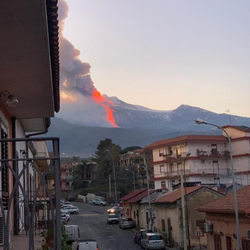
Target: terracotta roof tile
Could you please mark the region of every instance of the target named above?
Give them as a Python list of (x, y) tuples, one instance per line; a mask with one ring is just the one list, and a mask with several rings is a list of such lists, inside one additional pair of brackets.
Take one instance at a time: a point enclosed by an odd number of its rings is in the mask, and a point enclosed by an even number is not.
[[(234, 200), (233, 193), (231, 193), (221, 198), (207, 204), (206, 205), (199, 208), (199, 211), (205, 212), (218, 213), (234, 213)], [(250, 185), (241, 188), (237, 191), (238, 209), (241, 214), (249, 213), (250, 205)]]
[[(131, 203), (135, 203), (141, 200), (148, 195), (148, 193), (147, 188), (144, 192), (140, 193), (129, 200), (127, 202)], [(150, 190), (151, 191), (149, 191), (151, 195), (152, 193), (156, 191), (154, 190)]]
[[(154, 203), (173, 203), (177, 201), (177, 200), (181, 198), (181, 188), (179, 188), (175, 190), (170, 193), (168, 193), (164, 196), (156, 200)], [(189, 194), (199, 189), (204, 188), (201, 186), (194, 186), (192, 187), (185, 187), (185, 194)]]
[(177, 144), (187, 142), (212, 142), (216, 141), (217, 142), (224, 142), (226, 141), (226, 137), (222, 136), (208, 135), (184, 135), (186, 136), (181, 136), (167, 139), (163, 140), (157, 141), (145, 147), (144, 149), (151, 149), (167, 145)]
[(139, 194), (145, 191), (146, 189), (145, 188), (143, 189), (136, 190), (122, 197), (121, 200), (125, 202)]

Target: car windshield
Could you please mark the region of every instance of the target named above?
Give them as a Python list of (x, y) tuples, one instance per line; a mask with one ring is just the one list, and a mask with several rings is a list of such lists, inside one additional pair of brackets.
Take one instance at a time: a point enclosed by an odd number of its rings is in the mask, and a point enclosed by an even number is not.
[(160, 235), (152, 235), (154, 236), (149, 236), (149, 240), (162, 240), (162, 236)]
[(109, 218), (119, 218), (115, 215), (109, 215)]

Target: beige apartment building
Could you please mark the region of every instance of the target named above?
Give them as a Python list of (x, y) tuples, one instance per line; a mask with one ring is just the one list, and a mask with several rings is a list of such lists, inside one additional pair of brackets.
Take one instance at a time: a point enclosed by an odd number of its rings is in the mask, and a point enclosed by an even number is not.
[[(173, 190), (174, 186), (179, 184), (181, 171), (184, 171), (185, 177), (185, 181), (188, 183), (197, 183), (214, 186), (222, 188), (232, 183), (232, 171), (230, 161), (229, 143), (225, 134), (217, 136), (213, 135), (187, 135), (168, 139), (155, 142), (145, 147), (145, 150), (151, 150), (153, 155), (154, 181), (155, 189), (162, 189)], [(243, 126), (225, 126), (224, 128), (231, 138), (232, 144), (232, 150), (233, 162), (235, 171), (236, 183), (240, 185), (250, 185), (250, 128)]]

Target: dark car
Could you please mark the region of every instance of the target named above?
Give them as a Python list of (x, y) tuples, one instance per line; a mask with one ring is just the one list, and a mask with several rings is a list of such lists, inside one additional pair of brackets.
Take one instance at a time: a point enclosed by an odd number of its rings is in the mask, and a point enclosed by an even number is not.
[(132, 218), (121, 218), (119, 222), (119, 226), (121, 229), (125, 229), (134, 228), (136, 225)]
[(152, 232), (152, 230), (148, 229), (140, 229), (140, 230), (136, 232), (134, 238), (134, 242), (140, 245), (141, 241), (141, 239), (143, 235), (144, 234)]
[(109, 214), (107, 219), (107, 223), (110, 224), (118, 224), (119, 222), (119, 218), (117, 214)]

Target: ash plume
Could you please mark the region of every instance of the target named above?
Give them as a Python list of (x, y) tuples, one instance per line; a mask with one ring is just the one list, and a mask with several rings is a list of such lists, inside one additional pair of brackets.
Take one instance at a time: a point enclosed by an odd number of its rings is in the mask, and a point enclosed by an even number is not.
[(84, 96), (92, 96), (92, 94), (95, 89), (94, 84), (91, 78), (90, 73), (90, 63), (83, 62), (79, 59), (80, 51), (74, 47), (72, 43), (63, 37), (63, 33), (62, 33), (64, 25), (64, 21), (67, 17), (68, 13), (68, 4), (63, 0), (59, 0), (59, 23), (60, 31), (59, 35), (60, 45), (60, 52), (61, 74), (61, 86), (62, 90), (66, 90), (79, 92)]

